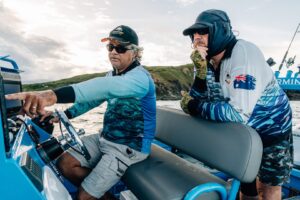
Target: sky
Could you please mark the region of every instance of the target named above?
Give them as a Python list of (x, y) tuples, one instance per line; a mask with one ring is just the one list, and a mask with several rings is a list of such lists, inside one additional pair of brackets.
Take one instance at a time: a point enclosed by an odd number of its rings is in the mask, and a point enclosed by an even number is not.
[[(189, 38), (182, 35), (183, 30), (193, 24), (200, 12), (209, 9), (220, 9), (226, 11), (230, 18), (234, 32), (238, 39), (244, 39), (254, 43), (262, 50), (266, 59), (272, 56), (277, 63), (273, 70), (277, 69), (300, 21), (300, 0), (243, 0), (239, 1), (233, 0), (79, 0), (23, 0), (0, 0), (0, 56), (10, 55), (19, 65), (22, 71), (22, 80), (26, 83), (43, 82), (62, 79), (82, 74), (108, 71), (112, 69), (108, 59), (108, 54), (104, 43), (100, 42), (101, 38), (107, 37), (112, 29), (121, 24), (131, 26), (139, 36), (140, 44), (144, 49), (142, 64), (148, 66), (176, 66), (191, 63), (189, 56), (191, 52), (191, 42)], [(289, 52), (289, 58), (297, 54), (295, 65), (300, 64), (300, 33), (297, 34)], [(6, 63), (1, 62), (0, 66), (6, 66)]]

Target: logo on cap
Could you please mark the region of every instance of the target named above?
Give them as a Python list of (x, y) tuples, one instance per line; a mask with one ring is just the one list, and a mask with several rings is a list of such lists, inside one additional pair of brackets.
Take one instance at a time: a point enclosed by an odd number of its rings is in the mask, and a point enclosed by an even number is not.
[(124, 34), (122, 27), (118, 26), (120, 27), (118, 27), (112, 31), (112, 34), (120, 35), (120, 36)]
[(103, 42), (105, 42), (109, 40), (116, 40), (119, 42), (129, 44), (129, 43), (133, 44), (138, 45), (138, 37), (134, 30), (133, 30), (129, 27), (124, 25), (120, 25), (115, 28), (110, 32), (109, 37), (107, 37), (100, 40)]

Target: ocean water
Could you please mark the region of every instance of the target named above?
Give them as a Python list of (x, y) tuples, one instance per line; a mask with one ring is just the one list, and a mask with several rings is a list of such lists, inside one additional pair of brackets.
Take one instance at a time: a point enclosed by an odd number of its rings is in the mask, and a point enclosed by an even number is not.
[[(89, 134), (97, 132), (103, 127), (103, 115), (105, 111), (106, 107), (106, 103), (103, 103), (102, 105), (80, 116), (76, 118), (71, 120), (72, 123), (75, 128), (80, 129), (78, 128), (83, 128), (87, 134)], [(180, 106), (180, 102), (178, 101), (157, 101), (157, 106), (167, 107), (170, 108), (177, 109), (181, 109)], [(58, 105), (54, 106), (55, 109), (64, 110), (70, 106), (72, 105), (70, 104), (56, 104)], [(59, 132), (58, 126), (55, 126), (55, 133)], [(52, 106), (49, 110), (53, 110)]]
[[(103, 115), (105, 111), (106, 107), (106, 103), (105, 103), (100, 106), (88, 112), (83, 115), (71, 120), (72, 123), (76, 129), (82, 128), (85, 130), (86, 134), (90, 134), (99, 132), (103, 125)], [(300, 101), (291, 101), (291, 105), (293, 113), (293, 124), (294, 144), (294, 157), (295, 161), (300, 162)], [(181, 109), (179, 101), (157, 101), (157, 106), (166, 107), (176, 109)], [(68, 104), (59, 104), (55, 106), (56, 107), (54, 108), (63, 110), (72, 105)], [(59, 136), (60, 132), (60, 131), (57, 125), (55, 127), (54, 134)], [(49, 109), (52, 111), (53, 107)]]

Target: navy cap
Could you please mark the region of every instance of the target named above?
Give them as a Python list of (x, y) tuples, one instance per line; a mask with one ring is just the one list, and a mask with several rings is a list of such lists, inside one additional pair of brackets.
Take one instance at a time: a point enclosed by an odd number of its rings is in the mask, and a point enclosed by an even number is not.
[(105, 42), (109, 40), (116, 40), (121, 43), (128, 45), (130, 44), (134, 44), (138, 46), (139, 42), (138, 37), (136, 33), (133, 29), (129, 27), (124, 25), (121, 25), (115, 28), (110, 32), (109, 37), (101, 39), (102, 42)]
[(229, 18), (225, 12), (221, 10), (212, 9), (201, 12), (199, 15), (196, 19), (195, 23), (191, 26), (183, 31), (183, 35), (192, 35), (195, 31), (203, 29), (206, 29), (213, 25), (215, 22), (220, 21), (226, 22), (230, 23), (230, 22)]
[(208, 60), (214, 56), (220, 53), (228, 47), (228, 45), (232, 44), (236, 42), (236, 38), (233, 33), (231, 25), (230, 20), (227, 14), (221, 10), (212, 9), (201, 12), (196, 19), (195, 23), (191, 26), (183, 31), (183, 35), (189, 35), (193, 41), (193, 35), (196, 31), (197, 33), (202, 32), (206, 32), (204, 30), (208, 31), (209, 36), (208, 39), (208, 45), (207, 58)]

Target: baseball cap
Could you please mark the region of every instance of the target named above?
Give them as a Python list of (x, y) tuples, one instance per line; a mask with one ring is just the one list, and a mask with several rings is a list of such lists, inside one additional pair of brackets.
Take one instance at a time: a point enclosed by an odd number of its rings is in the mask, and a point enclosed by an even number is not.
[(114, 39), (120, 42), (120, 43), (127, 44), (133, 44), (137, 45), (139, 44), (138, 37), (136, 33), (133, 29), (128, 26), (122, 25), (115, 27), (110, 33), (108, 37), (101, 39), (101, 42), (105, 42), (109, 40)]
[(221, 10), (212, 9), (201, 12), (199, 15), (196, 19), (195, 23), (191, 26), (183, 31), (183, 35), (189, 35), (193, 34), (196, 30), (204, 30), (208, 28), (214, 24), (215, 22), (220, 21), (226, 22), (230, 23), (230, 22), (229, 18), (225, 12)]

